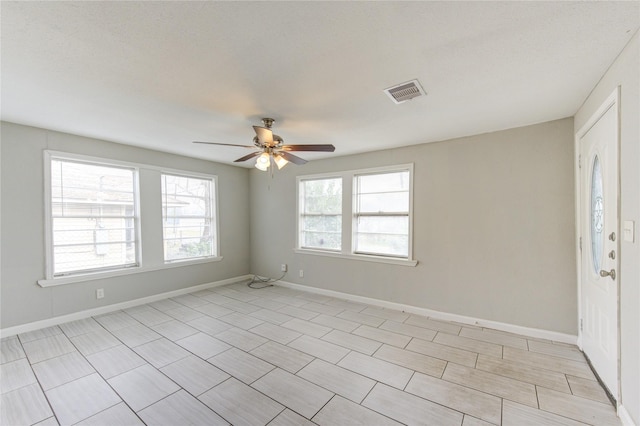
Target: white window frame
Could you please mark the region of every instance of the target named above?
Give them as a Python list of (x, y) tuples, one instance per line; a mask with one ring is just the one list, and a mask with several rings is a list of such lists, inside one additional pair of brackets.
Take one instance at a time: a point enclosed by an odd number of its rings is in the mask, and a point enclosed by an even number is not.
[(334, 253), (340, 253), (344, 246), (344, 234), (342, 230), (341, 235), (340, 243), (341, 249), (337, 249), (306, 247), (302, 247), (300, 235), (301, 237), (303, 219), (302, 221), (303, 212), (301, 210), (304, 205), (301, 190), (301, 185), (303, 182), (310, 181), (337, 179), (341, 180), (341, 190), (343, 199), (341, 205), (342, 209), (340, 214), (342, 225), (344, 221), (344, 179), (342, 175), (338, 174), (328, 174), (326, 175), (318, 175), (299, 177), (297, 179), (297, 217), (296, 240), (296, 247), (305, 250), (318, 251)]
[[(201, 173), (117, 160), (51, 150), (45, 150), (43, 158), (44, 166), (44, 213), (45, 243), (45, 278), (36, 282), (41, 287), (50, 287), (134, 274), (143, 273), (173, 268), (221, 261), (220, 230), (218, 204), (218, 180), (216, 175), (205, 174)], [(51, 158), (56, 158), (87, 162), (111, 166), (133, 168), (137, 170), (135, 181), (136, 211), (135, 215), (138, 221), (136, 228), (136, 249), (138, 266), (87, 273), (81, 273), (68, 276), (58, 277), (53, 277), (53, 252), (51, 196)], [(179, 262), (164, 263), (162, 247), (157, 248), (149, 245), (154, 238), (142, 240), (145, 216), (159, 215), (159, 236), (155, 240), (162, 244), (162, 226), (160, 173), (198, 177), (212, 178), (215, 184), (214, 191), (215, 200), (216, 236), (216, 256), (204, 258), (190, 259)], [(150, 195), (160, 201), (152, 212), (144, 213), (141, 205), (140, 172), (152, 172), (157, 174), (157, 181), (156, 190), (144, 190), (158, 193)], [(147, 228), (143, 233), (150, 232)]]
[[(141, 236), (139, 167), (128, 163), (81, 155), (46, 150), (45, 154), (44, 175), (45, 185), (44, 189), (45, 201), (44, 205), (45, 221), (45, 259), (46, 279), (38, 282), (42, 286), (41, 281), (64, 282), (73, 282), (85, 280), (87, 276), (97, 276), (101, 277), (112, 274), (118, 274), (124, 271), (138, 269), (141, 265)], [(54, 256), (52, 196), (52, 171), (51, 164), (53, 160), (58, 160), (82, 163), (108, 167), (132, 169), (134, 182), (134, 214), (133, 218), (135, 230), (135, 252), (136, 256), (134, 264), (94, 270), (77, 271), (66, 274), (54, 275)]]
[[(165, 207), (163, 202), (161, 208), (163, 211), (162, 215), (163, 219), (163, 233), (162, 237), (163, 245), (163, 262), (168, 265), (173, 264), (181, 264), (198, 262), (219, 259), (220, 247), (219, 225), (218, 202), (218, 193), (217, 176), (213, 175), (182, 171), (170, 170), (161, 170), (160, 179), (162, 183), (162, 176), (166, 175), (211, 181), (211, 191), (210, 195), (212, 227), (215, 234), (214, 239), (215, 244), (214, 248), (215, 254), (208, 256), (193, 257), (181, 259), (167, 260), (164, 250), (164, 211)], [(160, 194), (162, 199), (163, 188), (161, 188)]]
[[(404, 164), (320, 174), (297, 176), (296, 181), (296, 239), (294, 252), (299, 254), (332, 257), (346, 259), (390, 264), (413, 267), (417, 265), (418, 261), (413, 259), (413, 191), (414, 169), (413, 163)], [(356, 175), (383, 173), (397, 172), (400, 171), (409, 171), (410, 178), (409, 191), (409, 214), (408, 223), (409, 229), (408, 240), (408, 258), (382, 255), (374, 255), (355, 252), (355, 229), (354, 225), (355, 215), (355, 179)], [(326, 250), (303, 248), (300, 244), (300, 182), (307, 180), (337, 178), (343, 178), (342, 188), (343, 192), (342, 215), (342, 248), (339, 252)]]

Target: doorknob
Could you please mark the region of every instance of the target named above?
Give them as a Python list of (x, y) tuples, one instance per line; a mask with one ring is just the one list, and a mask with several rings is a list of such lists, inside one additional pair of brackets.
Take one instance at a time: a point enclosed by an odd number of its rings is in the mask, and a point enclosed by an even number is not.
[(615, 280), (616, 276), (615, 268), (610, 271), (602, 270), (600, 272), (600, 276), (604, 278), (605, 277), (610, 276), (612, 280)]

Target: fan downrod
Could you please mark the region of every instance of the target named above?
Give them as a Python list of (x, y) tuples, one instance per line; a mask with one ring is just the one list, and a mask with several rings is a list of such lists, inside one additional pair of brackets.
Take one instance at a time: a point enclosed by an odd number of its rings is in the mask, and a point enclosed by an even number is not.
[(272, 125), (275, 121), (274, 119), (270, 118), (263, 118), (261, 119), (264, 125), (267, 129), (271, 129)]

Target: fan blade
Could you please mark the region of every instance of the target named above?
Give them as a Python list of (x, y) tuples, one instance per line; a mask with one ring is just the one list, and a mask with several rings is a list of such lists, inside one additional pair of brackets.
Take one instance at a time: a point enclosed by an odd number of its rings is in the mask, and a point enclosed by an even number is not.
[(278, 153), (288, 161), (293, 163), (297, 165), (302, 165), (308, 162), (305, 160), (299, 157), (284, 151), (281, 151)]
[(310, 144), (306, 145), (285, 145), (281, 147), (282, 150), (287, 151), (314, 151), (331, 152), (335, 152), (335, 147), (331, 144)]
[(253, 126), (254, 131), (255, 131), (259, 141), (261, 145), (265, 145), (270, 146), (273, 144), (273, 132), (269, 129), (265, 127), (257, 126)]
[(244, 156), (233, 161), (236, 162), (242, 162), (250, 159), (262, 154), (262, 151), (257, 151), (250, 154)]
[(227, 146), (241, 147), (248, 148), (257, 148), (254, 146), (243, 145), (231, 144), (221, 143), (209, 142), (197, 141), (193, 141), (193, 143), (202, 144), (218, 145)]

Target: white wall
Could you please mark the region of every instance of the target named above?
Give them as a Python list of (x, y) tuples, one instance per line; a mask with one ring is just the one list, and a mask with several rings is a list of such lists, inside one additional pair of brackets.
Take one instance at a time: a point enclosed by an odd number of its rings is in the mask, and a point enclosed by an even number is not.
[[(2, 264), (0, 298), (0, 328), (5, 328), (179, 289), (249, 274), (249, 172), (245, 169), (51, 131), (3, 122), (1, 128), (2, 238), (1, 242)], [(43, 151), (47, 149), (181, 170), (218, 175), (218, 194), (221, 261), (51, 287), (42, 288), (36, 282), (45, 277), (44, 206), (44, 188)], [(156, 263), (161, 264), (162, 231), (159, 189), (159, 171), (141, 170), (140, 187), (145, 196), (141, 198), (143, 255), (143, 264), (149, 266), (155, 254)], [(96, 288), (105, 288), (105, 299), (96, 300), (95, 292)], [(145, 189), (150, 185), (158, 185), (151, 191)]]
[(620, 214), (622, 221), (635, 221), (635, 238), (633, 243), (621, 240), (619, 282), (620, 287), (621, 367), (621, 402), (636, 424), (640, 424), (640, 245), (638, 227), (640, 227), (640, 32), (636, 34), (600, 81), (575, 116), (575, 132), (580, 129), (610, 94), (620, 85), (621, 99), (620, 184)]
[[(290, 165), (272, 175), (255, 170), (251, 172), (251, 272), (277, 278), (281, 262), (289, 264), (290, 272), (283, 280), (309, 286), (466, 316), (575, 335), (577, 331), (577, 306), (574, 245), (573, 120), (569, 118), (542, 124), (441, 142), (311, 162), (302, 167)], [(415, 267), (410, 267), (333, 258), (294, 253), (296, 213), (296, 176), (300, 175), (367, 168), (413, 162), (415, 166), (414, 185), (414, 256), (420, 263)], [(298, 269), (304, 269), (304, 278), (298, 278)]]

